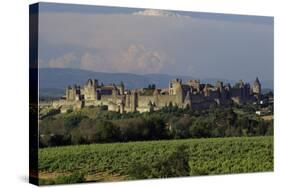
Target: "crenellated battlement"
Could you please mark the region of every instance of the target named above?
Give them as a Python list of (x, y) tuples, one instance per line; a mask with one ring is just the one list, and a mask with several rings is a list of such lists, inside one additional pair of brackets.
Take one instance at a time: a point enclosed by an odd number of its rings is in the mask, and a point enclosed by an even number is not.
[(219, 81), (214, 86), (210, 84), (204, 84), (200, 83), (200, 80), (188, 80), (187, 82), (183, 83), (181, 79), (170, 80), (167, 88), (158, 88), (154, 85), (147, 88), (139, 88), (131, 90), (127, 90), (123, 82), (117, 85), (113, 83), (108, 85), (100, 84), (98, 80), (88, 79), (84, 86), (75, 85), (66, 87), (65, 97), (58, 101), (53, 101), (54, 107), (64, 109), (61, 111), (66, 111), (66, 109), (80, 109), (89, 106), (107, 106), (109, 111), (116, 111), (121, 113), (126, 112), (132, 112), (136, 111), (143, 112), (158, 110), (169, 105), (177, 106), (180, 108), (204, 109), (209, 108), (213, 105), (228, 106), (234, 103), (241, 104), (251, 102), (258, 99), (261, 93), (261, 85), (258, 79), (253, 83), (252, 89), (249, 83), (245, 83), (241, 80), (233, 86), (229, 84), (224, 85), (223, 82)]

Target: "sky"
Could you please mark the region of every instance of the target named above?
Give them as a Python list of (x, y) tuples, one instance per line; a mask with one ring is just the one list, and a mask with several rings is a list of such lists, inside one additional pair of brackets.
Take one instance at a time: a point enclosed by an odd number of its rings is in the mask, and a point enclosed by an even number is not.
[(220, 78), (238, 80), (253, 80), (257, 77), (264, 80), (273, 80), (273, 17), (235, 15), (162, 10), (95, 6), (91, 5), (77, 5), (46, 3), (39, 3), (39, 68), (75, 68), (89, 70), (97, 72), (122, 72), (140, 74), (162, 74), (191, 76), (199, 78)]

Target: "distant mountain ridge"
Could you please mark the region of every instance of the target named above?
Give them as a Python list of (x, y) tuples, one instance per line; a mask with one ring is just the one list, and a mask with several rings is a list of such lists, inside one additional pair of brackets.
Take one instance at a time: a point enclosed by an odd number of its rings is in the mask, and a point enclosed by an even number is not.
[(39, 71), (39, 88), (46, 88), (61, 89), (67, 87), (68, 85), (72, 85), (76, 84), (81, 85), (85, 84), (89, 78), (94, 79), (98, 79), (100, 84), (102, 82), (106, 84), (112, 83), (119, 84), (122, 80), (127, 88), (132, 89), (132, 88), (145, 87), (149, 84), (156, 84), (156, 86), (161, 88), (168, 87), (168, 84), (171, 79), (179, 78), (183, 80), (193, 79), (193, 77), (185, 76), (175, 76), (163, 74), (154, 74), (140, 75), (129, 73), (113, 73), (95, 72), (84, 70), (79, 69), (57, 68), (40, 68)]
[[(130, 89), (135, 88), (147, 87), (150, 84), (156, 84), (156, 86), (160, 88), (164, 88), (168, 87), (169, 81), (176, 78), (182, 79), (184, 81), (191, 79), (198, 79), (190, 76), (185, 76), (162, 74), (152, 74), (140, 75), (129, 73), (114, 73), (94, 72), (86, 70), (65, 68), (40, 68), (39, 71), (39, 88), (40, 96), (49, 96), (51, 95), (58, 96), (62, 94), (67, 86), (76, 84), (81, 85), (85, 84), (89, 78), (94, 79), (98, 79), (100, 84), (101, 82), (107, 84), (112, 83), (119, 84), (122, 80), (124, 83), (126, 88)], [(236, 81), (224, 79), (201, 79), (201, 83), (209, 83), (214, 84), (218, 80), (222, 81), (226, 83), (234, 84)], [(273, 83), (270, 88), (270, 82), (262, 87), (272, 89)], [(261, 83), (264, 84), (264, 83), (261, 79)]]

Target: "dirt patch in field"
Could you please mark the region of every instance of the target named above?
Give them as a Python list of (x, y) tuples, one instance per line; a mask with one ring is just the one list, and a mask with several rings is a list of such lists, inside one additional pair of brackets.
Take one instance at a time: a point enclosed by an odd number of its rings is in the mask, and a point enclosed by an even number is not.
[(266, 121), (270, 121), (273, 120), (273, 115), (268, 115), (260, 117)]
[[(89, 175), (85, 175), (85, 182), (104, 182), (121, 181), (126, 180), (127, 176), (121, 175), (117, 173), (101, 172), (92, 174)], [(46, 180), (54, 180), (58, 178), (60, 176), (68, 176), (72, 174), (68, 172), (69, 173), (49, 172), (40, 172), (39, 175), (39, 179)]]
[(60, 176), (68, 176), (72, 173), (65, 173), (51, 172), (39, 172), (39, 178), (42, 179), (50, 180), (51, 179), (55, 179)]
[(103, 182), (118, 181), (122, 181), (127, 179), (127, 176), (121, 175), (117, 173), (100, 172), (98, 173), (97, 173), (85, 176), (86, 182), (93, 182), (91, 181), (98, 182)]

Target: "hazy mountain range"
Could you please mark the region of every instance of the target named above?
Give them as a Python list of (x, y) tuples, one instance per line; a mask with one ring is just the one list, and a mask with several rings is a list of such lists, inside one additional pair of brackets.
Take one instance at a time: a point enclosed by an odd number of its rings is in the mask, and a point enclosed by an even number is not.
[[(189, 76), (172, 75), (164, 74), (150, 74), (140, 75), (128, 73), (113, 73), (95, 72), (84, 70), (79, 69), (59, 68), (40, 68), (39, 71), (39, 92), (40, 96), (50, 96), (57, 97), (63, 94), (65, 89), (68, 85), (72, 85), (76, 84), (81, 85), (85, 84), (89, 78), (94, 79), (98, 79), (100, 84), (102, 82), (105, 84), (113, 83), (118, 84), (123, 81), (127, 89), (146, 87), (150, 84), (155, 84), (159, 88), (164, 88), (168, 87), (169, 81), (176, 78), (180, 78), (184, 82), (190, 79), (200, 79)], [(219, 80), (227, 83), (234, 84), (239, 80), (230, 80), (223, 78), (201, 78), (201, 83), (209, 83), (213, 84)], [(260, 80), (262, 85), (263, 89), (268, 91), (273, 89), (273, 80)], [(253, 83), (253, 81), (245, 81), (246, 82)]]

